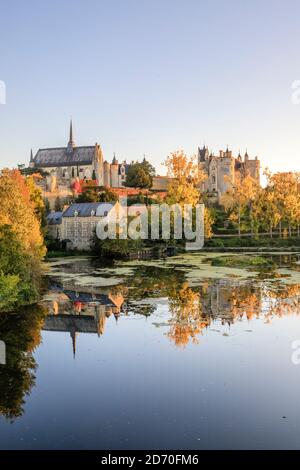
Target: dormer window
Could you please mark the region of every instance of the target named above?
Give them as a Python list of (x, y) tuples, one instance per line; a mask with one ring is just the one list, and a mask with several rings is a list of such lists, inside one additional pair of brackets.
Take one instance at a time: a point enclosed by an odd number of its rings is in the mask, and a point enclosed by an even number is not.
[(78, 212), (76, 209), (74, 212), (74, 217), (77, 217), (78, 216)]
[(95, 211), (93, 210), (92, 209), (91, 214), (92, 217), (95, 216)]

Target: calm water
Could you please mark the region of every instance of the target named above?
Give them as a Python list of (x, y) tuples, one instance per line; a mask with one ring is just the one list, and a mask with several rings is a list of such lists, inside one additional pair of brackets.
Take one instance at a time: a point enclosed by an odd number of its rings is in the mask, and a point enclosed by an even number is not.
[(211, 268), (208, 258), (214, 255), (197, 254), (146, 262), (134, 262), (104, 267), (95, 261), (86, 259), (70, 259), (53, 261), (48, 268), (49, 290), (41, 304), (13, 315), (0, 315), (0, 338), (7, 344), (7, 366), (0, 366), (0, 448), (6, 449), (181, 449), (300, 448), (300, 366), (292, 363), (292, 342), (300, 338), (300, 287), (299, 256), (278, 256), (276, 269), (258, 273), (228, 268)]

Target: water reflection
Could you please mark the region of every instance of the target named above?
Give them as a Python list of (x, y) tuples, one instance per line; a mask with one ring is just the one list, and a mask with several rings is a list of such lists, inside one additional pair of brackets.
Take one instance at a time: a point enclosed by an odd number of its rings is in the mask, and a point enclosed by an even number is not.
[(37, 366), (33, 353), (39, 345), (41, 341), (41, 329), (46, 313), (45, 309), (40, 306), (25, 308), (20, 313), (0, 314), (0, 339), (6, 343), (6, 364), (0, 367), (0, 414), (12, 421), (23, 414), (26, 395), (30, 394), (32, 388), (35, 384), (35, 374)]
[[(270, 322), (272, 317), (299, 313), (300, 301), (300, 284), (286, 285), (277, 280), (269, 282), (268, 273), (258, 276), (256, 280), (238, 280), (230, 279), (204, 280), (199, 287), (191, 287), (186, 280), (184, 271), (147, 266), (136, 268), (134, 276), (128, 278), (127, 282), (113, 287), (82, 286), (69, 279), (65, 280), (54, 277), (50, 284), (50, 290), (43, 303), (48, 312), (43, 328), (50, 331), (66, 331), (70, 333), (74, 356), (76, 352), (76, 337), (78, 333), (97, 333), (99, 337), (104, 334), (107, 320), (113, 315), (116, 321), (120, 316), (141, 315), (148, 317), (154, 316), (160, 302), (164, 300), (168, 306), (168, 313), (161, 325), (169, 327), (166, 336), (177, 346), (185, 346), (190, 343), (197, 344), (202, 334), (216, 322), (229, 326), (244, 319), (250, 320), (263, 317), (265, 322)], [(292, 261), (287, 257), (280, 259), (281, 264)], [(72, 265), (67, 265), (68, 272), (72, 272)], [(88, 272), (87, 264), (84, 271)], [(154, 323), (160, 327), (159, 322)]]
[(95, 333), (99, 336), (104, 334), (107, 319), (113, 315), (117, 322), (124, 303), (124, 297), (122, 293), (124, 289), (120, 288), (103, 288), (81, 287), (70, 284), (70, 282), (64, 282), (60, 284), (54, 282), (50, 286), (50, 291), (44, 298), (42, 304), (47, 310), (48, 314), (44, 322), (43, 329), (49, 331), (60, 331), (69, 332), (72, 340), (72, 345), (74, 357), (76, 353), (76, 338), (79, 333)]
[[(0, 414), (11, 420), (22, 415), (26, 396), (35, 384), (35, 375), (37, 366), (33, 353), (41, 341), (41, 329), (52, 332), (69, 332), (74, 358), (76, 354), (76, 340), (79, 334), (84, 333), (96, 334), (100, 337), (106, 334), (107, 321), (118, 321), (119, 317), (136, 315), (153, 318), (152, 323), (161, 328), (161, 334), (177, 347), (185, 347), (189, 344), (197, 344), (204, 333), (215, 324), (229, 326), (239, 321), (260, 318), (269, 323), (273, 317), (300, 314), (300, 284), (286, 285), (279, 281), (259, 277), (254, 280), (240, 280), (228, 279), (204, 280), (198, 287), (191, 287), (186, 280), (184, 270), (164, 269), (151, 266), (145, 266), (136, 269), (133, 276), (128, 276), (125, 282), (112, 286), (98, 286), (91, 283), (78, 284), (72, 277), (59, 277), (59, 270), (80, 273), (85, 272), (92, 276), (98, 277), (94, 264), (85, 264), (83, 269), (80, 263), (68, 264), (59, 268), (54, 276), (50, 276), (49, 289), (40, 305), (28, 308), (13, 314), (1, 314), (0, 319), (0, 337), (7, 345), (7, 365), (0, 368)], [(163, 315), (159, 309), (160, 305), (166, 305)]]

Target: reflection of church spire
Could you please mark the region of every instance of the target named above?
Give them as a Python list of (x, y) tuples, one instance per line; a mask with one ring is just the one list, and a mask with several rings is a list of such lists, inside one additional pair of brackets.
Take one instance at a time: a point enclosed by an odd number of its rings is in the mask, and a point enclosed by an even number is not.
[(116, 322), (117, 323), (120, 316), (120, 312), (114, 312), (114, 315)]
[(70, 331), (70, 335), (72, 339), (73, 356), (75, 360), (76, 350), (76, 339), (77, 333), (75, 329), (75, 327), (72, 327)]

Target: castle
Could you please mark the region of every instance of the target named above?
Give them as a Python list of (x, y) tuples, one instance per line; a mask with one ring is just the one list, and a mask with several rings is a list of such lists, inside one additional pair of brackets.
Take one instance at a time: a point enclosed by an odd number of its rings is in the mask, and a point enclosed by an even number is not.
[(80, 180), (87, 180), (92, 179), (96, 181), (99, 186), (109, 186), (115, 188), (123, 187), (125, 182), (129, 166), (125, 161), (120, 164), (114, 155), (112, 163), (104, 161), (101, 146), (97, 143), (92, 146), (76, 146), (73, 137), (72, 119), (70, 123), (69, 139), (67, 147), (49, 148), (39, 149), (34, 158), (31, 150), (30, 159), (30, 167), (42, 170), (48, 174), (46, 179), (48, 188), (52, 192), (59, 186), (70, 186), (72, 181), (77, 178)]
[(231, 151), (227, 148), (226, 151), (220, 150), (219, 155), (217, 156), (209, 152), (208, 147), (204, 146), (203, 148), (198, 148), (198, 160), (199, 168), (207, 175), (207, 179), (202, 184), (201, 191), (208, 193), (219, 198), (234, 185), (238, 174), (242, 179), (248, 175), (260, 183), (260, 162), (257, 157), (251, 159), (246, 151), (243, 159), (239, 152), (237, 157), (233, 156)]

